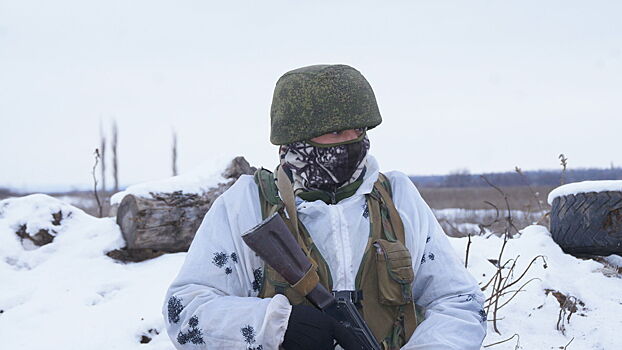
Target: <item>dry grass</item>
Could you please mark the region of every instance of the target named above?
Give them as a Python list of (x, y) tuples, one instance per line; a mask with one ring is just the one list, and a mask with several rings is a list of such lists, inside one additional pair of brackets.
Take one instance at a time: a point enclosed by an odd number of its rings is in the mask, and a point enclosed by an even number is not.
[[(419, 188), (420, 193), (431, 208), (438, 209), (454, 208), (471, 209), (491, 209), (492, 207), (484, 202), (487, 201), (492, 203), (501, 209), (505, 206), (503, 198), (496, 190), (490, 187), (465, 187), (463, 188)], [(510, 205), (513, 210), (530, 211), (541, 211), (537, 201), (539, 200), (543, 210), (548, 210), (548, 205), (545, 200), (553, 187), (532, 187), (538, 198), (533, 195), (527, 186), (516, 186), (514, 187), (502, 187), (501, 189), (508, 194)]]

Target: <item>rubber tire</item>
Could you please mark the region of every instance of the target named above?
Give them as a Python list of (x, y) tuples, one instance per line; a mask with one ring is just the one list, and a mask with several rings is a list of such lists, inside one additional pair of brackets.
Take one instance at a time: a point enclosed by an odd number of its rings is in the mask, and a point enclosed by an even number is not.
[(575, 255), (601, 255), (622, 254), (622, 192), (616, 191), (592, 192), (557, 197), (553, 202), (551, 213), (550, 229), (553, 239), (565, 252)]

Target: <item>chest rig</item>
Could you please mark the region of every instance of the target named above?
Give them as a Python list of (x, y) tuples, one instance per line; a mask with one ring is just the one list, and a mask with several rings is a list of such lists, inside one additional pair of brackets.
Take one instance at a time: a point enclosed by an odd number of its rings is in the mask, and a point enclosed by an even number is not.
[[(370, 194), (366, 195), (367, 204), (366, 209), (370, 222), (370, 232), (364, 254), (355, 281), (356, 291), (351, 292), (352, 300), (383, 349), (398, 349), (408, 341), (418, 324), (412, 293), (412, 285), (414, 278), (411, 256), (405, 245), (404, 226), (391, 198), (391, 184), (384, 174), (380, 174)], [(254, 178), (259, 188), (260, 205), (264, 219), (276, 212), (280, 214), (302, 249), (315, 267), (320, 281), (328, 290), (332, 290), (333, 284), (329, 268), (302, 222), (298, 220), (291, 183), (281, 168), (277, 168), (277, 177), (268, 170), (261, 168), (254, 173)], [(288, 283), (273, 269), (265, 263), (264, 270), (264, 280), (258, 297), (266, 298), (279, 294), (284, 294), (292, 305), (304, 304), (311, 305), (303, 295)]]

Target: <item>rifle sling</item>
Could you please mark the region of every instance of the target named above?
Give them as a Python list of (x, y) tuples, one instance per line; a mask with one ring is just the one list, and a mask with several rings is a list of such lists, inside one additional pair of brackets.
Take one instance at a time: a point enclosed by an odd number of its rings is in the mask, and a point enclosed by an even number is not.
[(312, 265), (302, 278), (295, 284), (291, 286), (297, 292), (304, 296), (308, 294), (316, 287), (319, 282), (319, 277), (317, 273), (317, 267), (314, 262)]

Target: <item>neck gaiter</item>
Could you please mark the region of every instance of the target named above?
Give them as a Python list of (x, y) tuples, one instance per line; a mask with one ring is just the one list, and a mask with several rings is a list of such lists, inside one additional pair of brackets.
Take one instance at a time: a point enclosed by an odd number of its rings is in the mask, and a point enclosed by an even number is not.
[(370, 145), (366, 133), (360, 137), (344, 143), (320, 145), (306, 141), (302, 141), (282, 146), (280, 150), (280, 163), (284, 170), (291, 175), (295, 194), (299, 191), (310, 191), (319, 190), (329, 192), (336, 192), (339, 188), (347, 185), (357, 180), (364, 173), (367, 152)]

